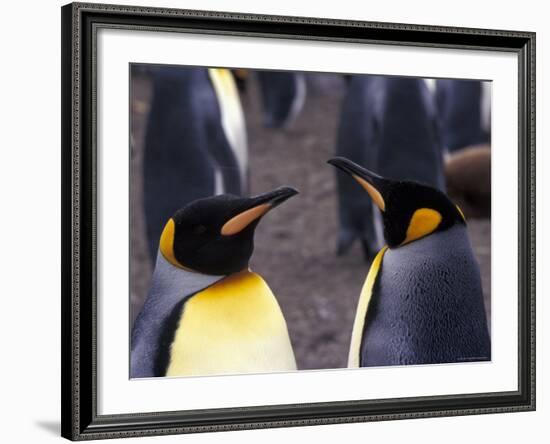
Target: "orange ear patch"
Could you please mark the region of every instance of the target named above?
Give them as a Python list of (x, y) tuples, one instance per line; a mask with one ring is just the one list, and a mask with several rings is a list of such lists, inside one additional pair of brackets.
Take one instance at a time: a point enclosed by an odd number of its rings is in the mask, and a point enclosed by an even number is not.
[(414, 212), (408, 226), (405, 240), (400, 244), (403, 245), (412, 241), (418, 239), (431, 233), (438, 227), (442, 219), (442, 215), (438, 211), (427, 208), (420, 208)]

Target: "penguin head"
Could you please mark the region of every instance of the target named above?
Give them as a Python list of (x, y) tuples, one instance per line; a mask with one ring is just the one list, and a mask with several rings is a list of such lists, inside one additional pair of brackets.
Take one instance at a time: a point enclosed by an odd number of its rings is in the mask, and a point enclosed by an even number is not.
[(351, 175), (366, 191), (375, 204), (382, 212), (385, 239), (389, 247), (393, 248), (401, 246), (437, 232), (445, 230), (457, 224), (465, 225), (465, 219), (462, 212), (444, 193), (437, 189), (417, 182), (394, 180), (382, 177), (370, 171), (343, 157), (336, 157), (329, 160), (328, 163)]
[(239, 197), (227, 194), (196, 200), (179, 210), (169, 219), (161, 235), (159, 249), (164, 258), (174, 266), (203, 274), (214, 275), (226, 275), (241, 271), (247, 267), (254, 248), (254, 231), (261, 218), (271, 209), (298, 193), (294, 188), (282, 187), (273, 191), (253, 197)]

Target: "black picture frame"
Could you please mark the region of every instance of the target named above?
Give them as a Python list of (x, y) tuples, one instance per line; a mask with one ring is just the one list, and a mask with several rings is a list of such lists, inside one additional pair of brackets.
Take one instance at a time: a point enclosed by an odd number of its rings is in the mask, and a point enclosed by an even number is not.
[[(73, 3), (62, 7), (62, 99), (62, 436), (76, 440), (276, 427), (522, 411), (535, 410), (535, 33), (527, 32), (336, 20), (315, 18), (272, 16), (80, 3)], [(519, 131), (518, 148), (519, 170), (519, 252), (518, 391), (460, 395), (301, 404), (101, 416), (97, 414), (96, 347), (96, 152), (95, 49), (96, 31), (99, 27), (182, 32), (191, 32), (362, 43), (368, 43), (514, 52), (517, 56), (519, 68)]]

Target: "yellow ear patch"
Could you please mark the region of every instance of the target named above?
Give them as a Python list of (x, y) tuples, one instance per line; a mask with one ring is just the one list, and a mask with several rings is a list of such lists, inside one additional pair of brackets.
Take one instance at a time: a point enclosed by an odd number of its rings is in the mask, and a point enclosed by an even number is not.
[(367, 191), (373, 201), (381, 211), (385, 211), (385, 202), (380, 192), (372, 185), (364, 179), (352, 173), (353, 178)]
[(415, 211), (409, 223), (405, 240), (400, 244), (403, 245), (433, 232), (439, 225), (442, 219), (442, 215), (438, 211), (427, 208), (421, 208)]
[(233, 235), (238, 233), (248, 226), (251, 223), (266, 213), (271, 209), (271, 204), (261, 204), (236, 215), (224, 224), (221, 229), (221, 234), (225, 236)]
[(175, 258), (174, 253), (173, 247), (175, 231), (175, 224), (174, 219), (170, 218), (162, 232), (160, 240), (159, 248), (165, 259), (173, 265), (182, 268), (182, 267)]

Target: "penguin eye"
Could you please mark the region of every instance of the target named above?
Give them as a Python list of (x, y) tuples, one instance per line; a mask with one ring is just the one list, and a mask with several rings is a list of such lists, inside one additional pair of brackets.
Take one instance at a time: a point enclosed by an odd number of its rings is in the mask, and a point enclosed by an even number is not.
[(205, 233), (207, 229), (206, 228), (204, 225), (200, 224), (199, 225), (195, 225), (192, 229), (193, 233), (199, 235)]

